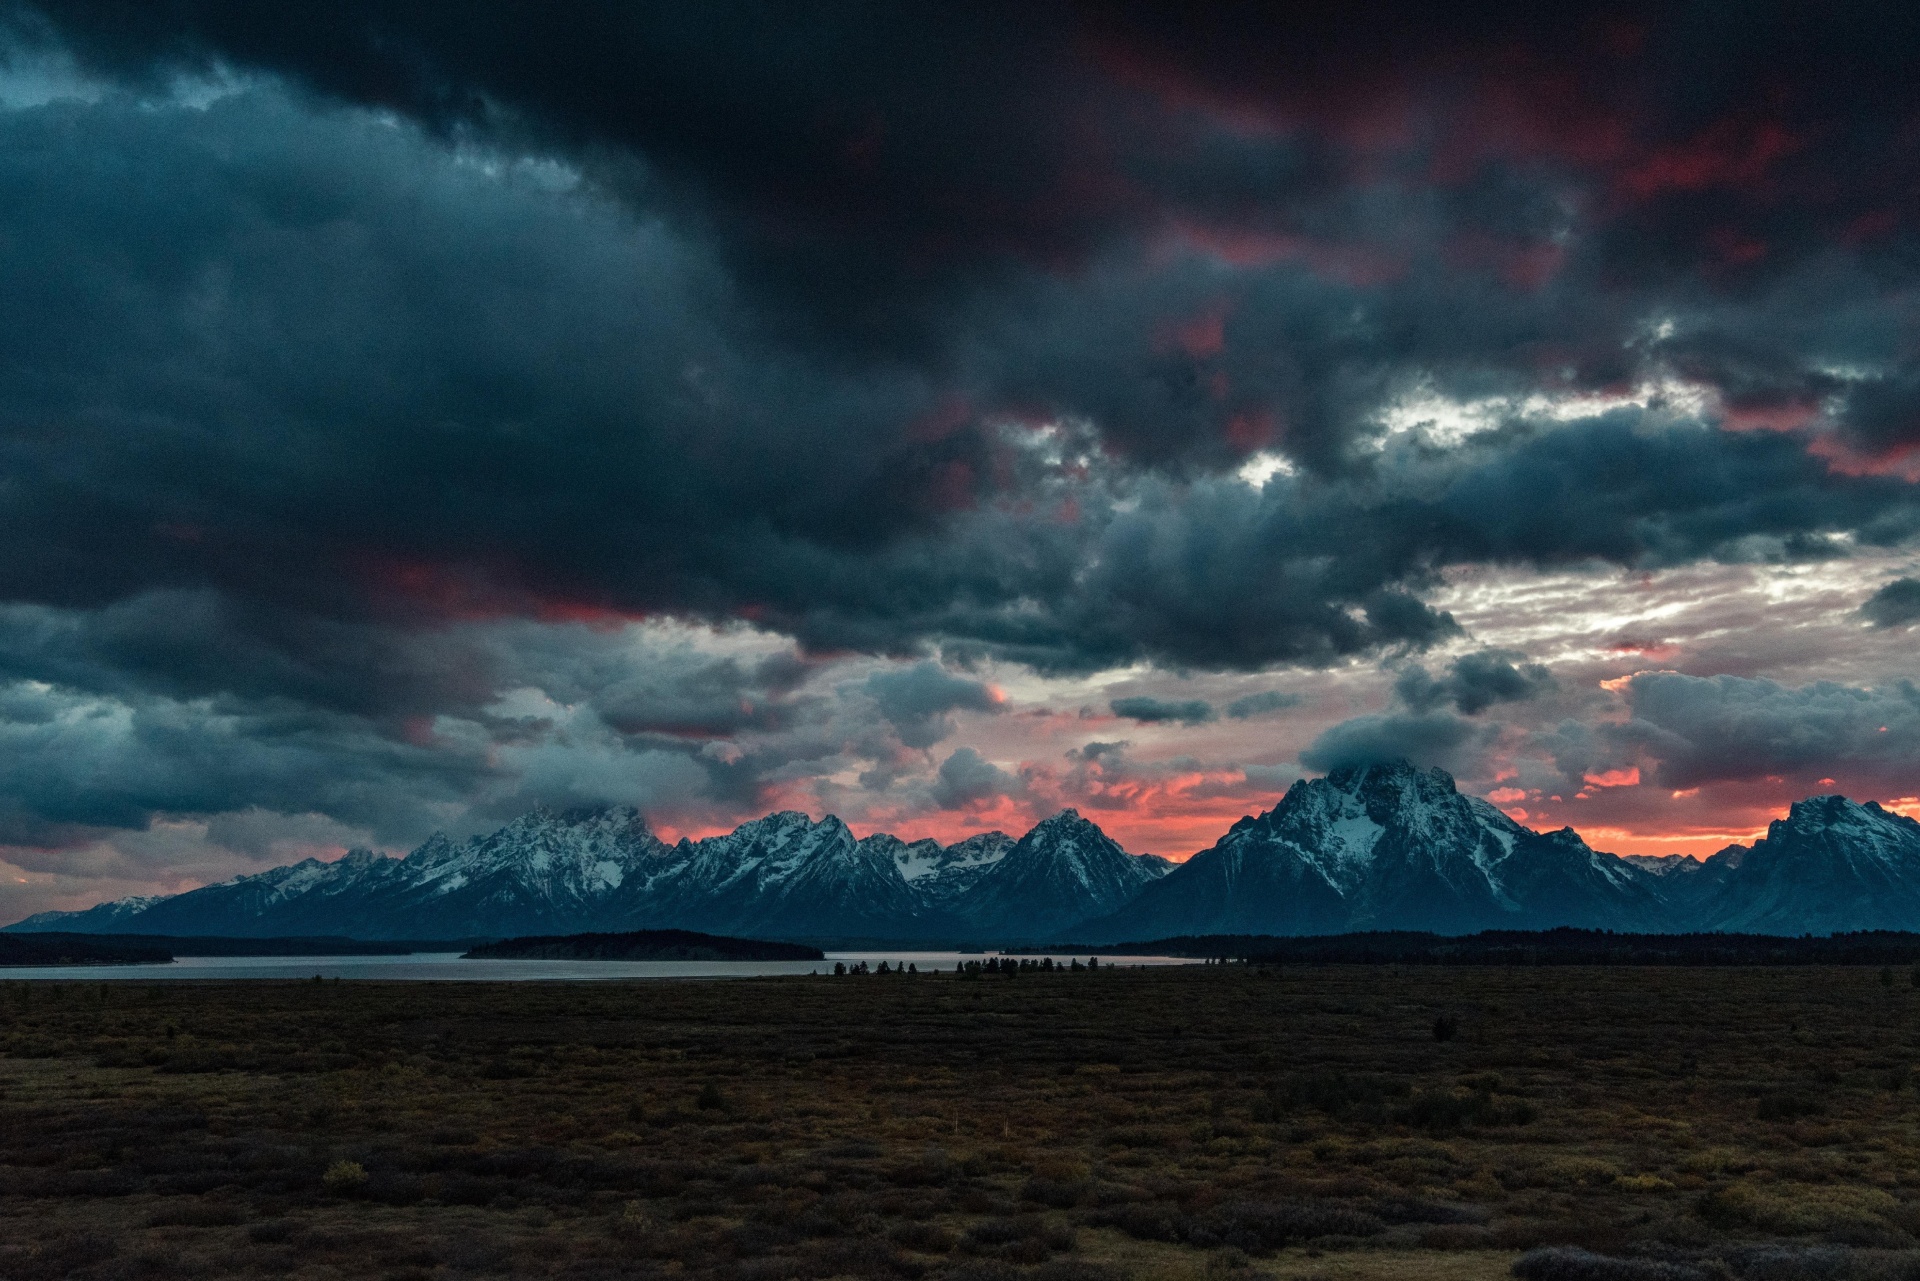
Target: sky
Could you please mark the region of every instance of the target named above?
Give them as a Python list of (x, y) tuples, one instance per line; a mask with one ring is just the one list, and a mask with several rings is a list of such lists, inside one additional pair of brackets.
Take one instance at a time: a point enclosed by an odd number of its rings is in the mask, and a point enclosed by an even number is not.
[(1130, 848), (1184, 859), (1305, 775), (1404, 754), (1541, 830), (1570, 825), (1601, 850), (1702, 855), (1757, 835), (1795, 799), (1834, 791), (1920, 812), (1920, 81), (1920, 10), (1898, 5), (1416, 5), (1349, 6), (689, 4), (0, 0), (0, 918), (197, 885), (290, 861), (488, 830), (534, 806), (637, 805), (663, 836), (704, 835), (782, 807), (912, 837), (1013, 830), (1072, 805)]

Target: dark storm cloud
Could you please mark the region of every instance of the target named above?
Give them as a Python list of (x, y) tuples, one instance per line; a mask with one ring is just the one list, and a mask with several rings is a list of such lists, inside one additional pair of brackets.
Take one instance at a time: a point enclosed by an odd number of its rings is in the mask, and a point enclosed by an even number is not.
[(974, 748), (963, 747), (956, 750), (942, 763), (937, 772), (932, 793), (935, 803), (943, 809), (962, 809), (1006, 796), (1018, 795), (1023, 789), (1019, 779), (982, 758)]
[(907, 668), (876, 673), (865, 682), (865, 688), (906, 746), (923, 749), (953, 734), (954, 725), (948, 713), (958, 710), (989, 712), (1000, 711), (1003, 700), (992, 688), (980, 682), (952, 675), (930, 661)]
[[(79, 56), (96, 96), (0, 114), (0, 675), (144, 721), (142, 732), (32, 745), (69, 764), (10, 795), (21, 812), (89, 823), (257, 804), (369, 815), (473, 787), (491, 748), (522, 745), (546, 715), (487, 710), (523, 686), (580, 708), (669, 773), (739, 803), (854, 754), (882, 787), (985, 689), (930, 666), (875, 679), (858, 725), (801, 704), (807, 658), (621, 657), (559, 627), (553, 653), (479, 643), (465, 625), (505, 618), (596, 626), (647, 614), (760, 624), (814, 651), (1005, 658), (1057, 673), (1135, 664), (1242, 670), (1414, 653), (1460, 634), (1424, 597), (1457, 565), (1564, 567), (1823, 557), (1911, 539), (1920, 510), (1891, 465), (1913, 441), (1912, 13), (1798, 16), (1693, 5), (1544, 16), (1536, 6), (1393, 7), (1358, 25), (1338, 6), (1194, 16), (1185, 9), (570, 6), (79, 1), (4, 8), (28, 45)], [(1320, 759), (1393, 749), (1438, 757), (1481, 741), (1460, 717), (1546, 688), (1516, 655), (1480, 655), (1402, 691), (1405, 708), (1327, 731)], [(1700, 416), (1663, 402), (1574, 418), (1536, 403), (1678, 381), (1706, 390)], [(959, 751), (941, 767), (942, 803), (975, 803), (1011, 785)], [(1490, 404), (1463, 441), (1433, 424), (1388, 430), (1426, 401)], [(426, 749), (438, 714), (480, 725), (492, 742)], [(534, 788), (612, 788), (561, 753)], [(78, 800), (88, 761), (139, 781)], [(1286, 462), (1257, 491), (1231, 472), (1255, 454)], [(184, 106), (175, 75), (237, 76)], [(710, 754), (700, 744), (754, 730), (779, 744)], [(211, 739), (150, 728), (204, 714)]]
[[(1793, 437), (1749, 441), (1623, 419), (1559, 431), (1519, 426), (1455, 457), (1347, 451), (1369, 414), (1416, 369), (1516, 392), (1538, 375), (1502, 364), (1527, 336), (1569, 338), (1595, 305), (1579, 297), (1518, 295), (1429, 273), (1362, 287), (1287, 264), (1225, 276), (1199, 263), (1000, 278), (1004, 304), (969, 307), (958, 368), (840, 359), (769, 341), (704, 234), (628, 217), (565, 175), (483, 154), (465, 162), (378, 120), (312, 111), (260, 89), (195, 112), (154, 112), (125, 101), (9, 114), (9, 231), (44, 252), (7, 260), (14, 325), (1, 337), (35, 375), (6, 387), (9, 563), (0, 587), (19, 599), (95, 604), (158, 586), (219, 591), (304, 615), (397, 620), (655, 610), (758, 618), (824, 648), (906, 650), (931, 637), (974, 642), (1050, 668), (1083, 668), (1144, 658), (1236, 668), (1430, 644), (1453, 627), (1416, 597), (1436, 566), (1488, 558), (1562, 564), (1588, 555), (1637, 564), (1735, 552), (1753, 538), (1808, 552), (1828, 530), (1894, 539), (1912, 526), (1906, 485), (1830, 475)], [(1191, 438), (1224, 413), (1260, 443), (1263, 406), (1278, 406), (1278, 444), (1348, 470), (1342, 479), (1276, 478), (1258, 503), (1236, 483), (1127, 475), (1069, 484), (984, 423), (975, 397), (1087, 414), (1111, 434), (1136, 421)], [(1185, 426), (1156, 359), (1210, 406), (1205, 374), (1262, 390), (1234, 413), (1214, 405)], [(994, 494), (1076, 505), (1077, 520), (987, 505)], [(1137, 325), (1132, 347), (1101, 331), (1116, 316)], [(111, 185), (77, 155), (115, 157)], [(1207, 312), (1209, 270), (1225, 291), (1224, 310)]]
[[(1611, 387), (1630, 375), (1652, 306), (1696, 310), (1780, 280), (1844, 243), (1887, 281), (1907, 278), (1902, 202), (1917, 161), (1891, 103), (1910, 105), (1914, 15), (1882, 9), (1855, 16), (1608, 5), (1541, 16), (1525, 5), (1388, 6), (1360, 31), (1332, 5), (1195, 15), (1187, 6), (990, 6), (962, 11), (724, 5), (691, 16), (669, 6), (352, 3), (293, 13), (215, 0), (161, 4), (80, 0), (19, 8), (22, 29), (67, 42), (110, 73), (152, 77), (219, 64), (268, 69), (338, 99), (397, 110), (446, 135), (568, 157), (635, 206), (715, 245), (734, 285), (804, 343), (837, 359), (902, 358), (970, 376), (959, 398), (1086, 416), (1136, 458), (1217, 460), (1270, 442), (1321, 468), (1351, 464), (1350, 440), (1410, 363), (1449, 388)], [(1661, 358), (1733, 382), (1774, 369), (1744, 396), (1772, 403), (1832, 386), (1816, 362), (1754, 363), (1705, 330)], [(1115, 263), (1166, 257), (1168, 243), (1196, 248), (1211, 269), (1167, 273), (1104, 306), (1083, 305)], [(1080, 304), (1062, 325), (1042, 299), (1063, 286)], [(1038, 310), (1030, 333), (1005, 330)]]
[(793, 709), (788, 697), (809, 672), (805, 665), (785, 652), (752, 661), (687, 653), (679, 656), (651, 654), (643, 665), (601, 657), (606, 669), (597, 673), (574, 671), (561, 680), (549, 669), (540, 672), (542, 686), (551, 697), (566, 699), (570, 683), (608, 726), (626, 735), (715, 739), (749, 729), (777, 730), (791, 721)]
[(1633, 720), (1613, 733), (1615, 740), (1633, 744), (1658, 761), (1656, 776), (1660, 786), (1687, 788), (1720, 781), (1749, 781), (1771, 776), (1789, 776), (1803, 785), (1823, 775), (1843, 774), (1896, 795), (1911, 794), (1915, 769), (1920, 768), (1920, 690), (1908, 681), (1884, 689), (1863, 689), (1824, 681), (1792, 688), (1770, 681), (1724, 676), (1700, 678), (1670, 673), (1648, 673), (1634, 677), (1627, 691)]
[(181, 700), (221, 695), (247, 700), (284, 700), (326, 711), (395, 722), (443, 710), (472, 708), (490, 700), (504, 673), (487, 649), (445, 632), (404, 633), (374, 624), (272, 608), (204, 588), (148, 591), (83, 611), (28, 604), (0, 605), (0, 678), (35, 680), (94, 695), (135, 698), (151, 694)]
[(210, 814), (258, 806), (289, 814), (319, 811), (390, 832), (413, 831), (420, 803), (464, 798), (491, 773), (482, 753), (398, 741), (355, 719), (286, 706), (266, 707), (147, 698), (131, 702), (104, 702), (27, 682), (0, 687), (0, 844), (68, 841), (84, 829), (144, 827), (154, 814)]
[(1450, 702), (1461, 712), (1472, 716), (1497, 703), (1526, 701), (1555, 688), (1553, 676), (1544, 665), (1526, 662), (1525, 655), (1516, 651), (1484, 650), (1456, 657), (1443, 676), (1436, 678), (1420, 665), (1409, 666), (1395, 682), (1396, 695), (1415, 712), (1430, 712)]
[(1858, 382), (1846, 389), (1840, 420), (1844, 437), (1868, 456), (1900, 456), (1920, 445), (1920, 369), (1909, 364)]
[(1211, 704), (1202, 700), (1167, 700), (1146, 696), (1132, 696), (1112, 700), (1109, 707), (1113, 715), (1145, 724), (1176, 722), (1192, 726), (1215, 720), (1216, 714)]
[[(710, 204), (740, 240), (777, 242), (804, 264), (811, 248), (894, 270), (869, 272), (866, 293), (893, 292), (911, 259), (921, 276), (953, 261), (1071, 258), (1121, 227), (1177, 210), (1255, 220), (1285, 198), (1352, 179), (1345, 126), (1409, 103), (1434, 109), (1409, 145), (1457, 179), (1498, 160), (1598, 173), (1611, 200), (1633, 213), (1613, 234), (1639, 255), (1709, 253), (1715, 218), (1747, 235), (1812, 240), (1902, 189), (1901, 117), (1887, 105), (1912, 101), (1908, 59), (1920, 21), (1902, 9), (1765, 10), (1610, 4), (1542, 12), (1525, 4), (1385, 5), (1364, 25), (1333, 4), (1194, 12), (1189, 5), (971, 6), (964, 10), (893, 10), (862, 4), (811, 5), (804, 15), (761, 3), (721, 4), (692, 14), (673, 6), (587, 3), (560, 11), (518, 3), (457, 5), (431, 0), (264, 9), (232, 0), (71, 0), (28, 7), (99, 63), (134, 73), (219, 60), (283, 72), (327, 93), (408, 113), (436, 126), (531, 135), (549, 145), (635, 153)], [(1491, 201), (1484, 215), (1507, 232), (1534, 230), (1524, 201)], [(1838, 190), (1805, 179), (1837, 170), (1853, 180)]]
[(1470, 771), (1477, 761), (1478, 750), (1490, 741), (1494, 727), (1478, 725), (1447, 712), (1368, 715), (1341, 722), (1320, 734), (1300, 756), (1301, 765), (1324, 772), (1344, 765), (1385, 763), (1405, 757), (1421, 767), (1439, 765), (1459, 774)]
[(1873, 593), (1860, 608), (1860, 614), (1876, 627), (1889, 628), (1906, 626), (1920, 620), (1920, 580), (1901, 578), (1889, 582)]
[(1440, 764), (1456, 773), (1473, 773), (1480, 764), (1483, 751), (1499, 738), (1502, 726), (1467, 720), (1497, 703), (1529, 701), (1556, 688), (1553, 676), (1544, 665), (1529, 662), (1517, 651), (1489, 649), (1462, 654), (1437, 678), (1421, 665), (1408, 665), (1392, 686), (1394, 705), (1388, 712), (1351, 718), (1325, 729), (1299, 758), (1309, 768), (1330, 769), (1342, 764), (1375, 763), (1405, 758), (1422, 765)]

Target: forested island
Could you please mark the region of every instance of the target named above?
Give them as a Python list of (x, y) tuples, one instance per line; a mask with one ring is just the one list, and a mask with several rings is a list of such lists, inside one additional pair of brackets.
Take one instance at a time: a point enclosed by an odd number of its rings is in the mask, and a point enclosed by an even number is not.
[(129, 939), (68, 933), (16, 934), (0, 933), (0, 967), (21, 967), (97, 965), (168, 964), (175, 959), (171, 950), (153, 940)]

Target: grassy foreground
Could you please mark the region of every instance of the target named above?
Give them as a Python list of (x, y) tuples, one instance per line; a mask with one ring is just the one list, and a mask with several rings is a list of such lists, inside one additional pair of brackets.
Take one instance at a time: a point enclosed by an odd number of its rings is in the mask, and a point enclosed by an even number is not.
[(1534, 1247), (1581, 1247), (1526, 1256), (1524, 1276), (1611, 1281), (1920, 1275), (1920, 1098), (1907, 1073), (1920, 1048), (1920, 989), (1875, 969), (1227, 968), (586, 984), (0, 983), (0, 1277), (702, 1277), (762, 1281), (839, 1277), (939, 1281), (1233, 1281), (1258, 1277), (1461, 1278), (1504, 1276)]

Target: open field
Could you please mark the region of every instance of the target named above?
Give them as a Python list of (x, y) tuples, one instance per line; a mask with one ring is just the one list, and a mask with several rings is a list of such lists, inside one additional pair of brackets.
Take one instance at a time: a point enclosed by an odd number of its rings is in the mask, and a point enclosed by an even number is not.
[(1534, 1254), (1529, 1276), (1631, 1280), (1920, 1276), (1920, 1095), (1908, 1074), (1920, 1051), (1920, 994), (1903, 969), (1257, 968), (1226, 966), (1159, 970), (550, 985), (0, 983), (0, 1278), (678, 1276), (760, 1281), (837, 1277), (941, 1281), (1232, 1281), (1256, 1277), (1502, 1277), (1532, 1247), (1573, 1245), (1623, 1261)]

